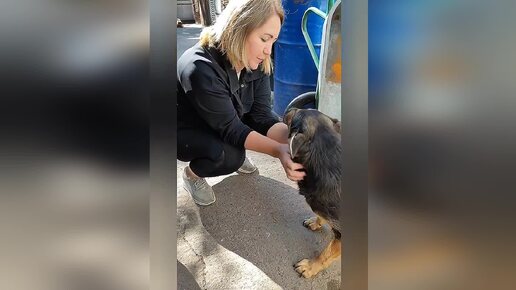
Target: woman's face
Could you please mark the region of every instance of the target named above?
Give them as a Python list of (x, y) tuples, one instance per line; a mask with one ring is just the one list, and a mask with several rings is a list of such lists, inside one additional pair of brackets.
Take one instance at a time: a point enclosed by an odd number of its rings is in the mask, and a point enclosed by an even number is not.
[(281, 27), (281, 22), (279, 16), (275, 14), (268, 19), (263, 25), (252, 31), (249, 35), (246, 40), (245, 46), (248, 64), (253, 70), (257, 69), (261, 62), (266, 58), (270, 57), (271, 52), (273, 43), (277, 40)]

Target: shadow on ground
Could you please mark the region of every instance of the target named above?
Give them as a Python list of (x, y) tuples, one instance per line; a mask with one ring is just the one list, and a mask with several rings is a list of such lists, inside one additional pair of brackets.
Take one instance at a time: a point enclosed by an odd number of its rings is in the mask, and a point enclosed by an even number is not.
[(204, 227), (220, 245), (252, 263), (261, 270), (276, 283), (285, 289), (339, 289), (340, 279), (340, 261), (336, 262), (313, 279), (307, 279), (300, 277), (294, 270), (293, 265), (301, 259), (315, 256), (325, 247), (332, 237), (331, 231), (325, 227), (321, 232), (312, 232), (302, 226), (302, 221), (313, 214), (303, 197), (299, 195), (296, 189), (273, 179), (255, 174), (248, 175), (233, 175), (226, 178), (213, 187), (217, 197), (217, 202), (210, 206), (200, 208), (200, 214)]
[(201, 289), (193, 276), (183, 264), (178, 261), (177, 262), (177, 274), (178, 280), (177, 282), (178, 290), (201, 290)]

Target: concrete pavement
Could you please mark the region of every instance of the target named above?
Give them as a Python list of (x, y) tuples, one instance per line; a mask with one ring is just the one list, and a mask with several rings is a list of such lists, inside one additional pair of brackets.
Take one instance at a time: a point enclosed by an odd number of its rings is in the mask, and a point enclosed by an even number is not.
[[(312, 279), (306, 279), (299, 276), (292, 266), (299, 260), (315, 256), (325, 247), (332, 237), (331, 230), (325, 226), (320, 232), (312, 232), (302, 226), (302, 221), (313, 214), (302, 196), (297, 193), (297, 184), (287, 179), (279, 160), (266, 155), (248, 151), (248, 155), (258, 167), (258, 172), (248, 175), (233, 174), (207, 179), (208, 183), (213, 186), (217, 199), (215, 203), (206, 207), (198, 207), (183, 187), (181, 174), (187, 163), (177, 161), (177, 227), (178, 289), (335, 289), (339, 289), (340, 281), (340, 260)], [(197, 25), (185, 25), (185, 28), (178, 28), (178, 56), (197, 41), (201, 28)]]
[(208, 183), (213, 186), (217, 199), (215, 203), (206, 207), (198, 207), (184, 189), (181, 176), (186, 163), (178, 161), (177, 170), (178, 189), (177, 194), (177, 246), (178, 262), (187, 269), (191, 277), (178, 276), (179, 289), (249, 289), (339, 289), (340, 281), (340, 263), (336, 262), (313, 279), (301, 278), (294, 270), (293, 265), (301, 259), (315, 256), (325, 247), (332, 237), (331, 230), (325, 226), (321, 232), (312, 232), (301, 225), (303, 220), (313, 214), (302, 196), (298, 194), (296, 184), (286, 178), (280, 163), (277, 159), (259, 153), (247, 152), (258, 167), (258, 172), (248, 175), (233, 174), (207, 179)]

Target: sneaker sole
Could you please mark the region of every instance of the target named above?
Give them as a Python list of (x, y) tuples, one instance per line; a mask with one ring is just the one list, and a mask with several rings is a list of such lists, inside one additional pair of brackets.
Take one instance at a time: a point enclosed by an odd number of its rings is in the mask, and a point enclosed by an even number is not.
[(239, 169), (237, 171), (238, 173), (249, 174), (254, 173), (257, 169), (256, 167), (255, 169), (251, 171)]
[(206, 206), (213, 204), (216, 200), (216, 199), (215, 195), (213, 200), (214, 201), (212, 201), (208, 203), (201, 202), (196, 200), (184, 184), (183, 187), (189, 194), (192, 198), (193, 200), (197, 205)]

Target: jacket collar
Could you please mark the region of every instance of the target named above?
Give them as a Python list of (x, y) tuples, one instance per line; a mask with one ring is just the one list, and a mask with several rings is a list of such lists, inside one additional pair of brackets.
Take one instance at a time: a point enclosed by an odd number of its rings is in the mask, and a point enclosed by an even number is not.
[[(227, 57), (218, 49), (214, 47), (210, 47), (209, 52), (217, 63), (223, 68), (227, 75), (229, 80), (229, 84), (231, 89), (231, 92), (235, 94), (240, 87), (238, 77), (235, 70), (232, 66)], [(244, 70), (241, 71), (241, 76), (244, 82), (250, 82), (259, 79), (264, 73), (259, 69), (250, 71)]]
[(228, 76), (231, 90), (232, 93), (236, 93), (240, 86), (237, 74), (235, 70), (227, 59), (228, 58), (224, 57), (224, 68)]
[(233, 69), (231, 64), (227, 58), (220, 50), (215, 47), (209, 47), (208, 49), (209, 53), (213, 58), (225, 72), (228, 77), (231, 93), (235, 94), (239, 88), (239, 84), (238, 77), (235, 70)]

